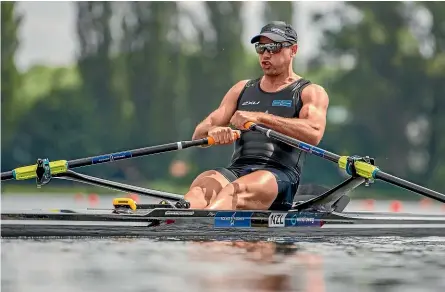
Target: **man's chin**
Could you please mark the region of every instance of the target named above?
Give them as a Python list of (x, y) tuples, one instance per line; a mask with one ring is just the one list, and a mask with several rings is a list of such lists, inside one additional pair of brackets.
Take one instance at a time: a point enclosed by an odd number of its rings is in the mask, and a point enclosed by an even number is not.
[(280, 75), (274, 70), (269, 70), (271, 69), (265, 70), (267, 69), (262, 69), (264, 75), (267, 76), (275, 76)]

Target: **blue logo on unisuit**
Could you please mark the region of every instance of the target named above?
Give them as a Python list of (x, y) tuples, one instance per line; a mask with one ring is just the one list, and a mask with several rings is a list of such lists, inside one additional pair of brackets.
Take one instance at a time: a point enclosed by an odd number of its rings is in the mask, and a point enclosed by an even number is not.
[(214, 226), (217, 227), (251, 227), (251, 219), (253, 212), (246, 212), (240, 211), (236, 212), (232, 212), (228, 211), (230, 212), (217, 212), (215, 216)]
[(291, 107), (292, 105), (292, 100), (273, 100), (272, 105), (273, 106), (287, 107)]

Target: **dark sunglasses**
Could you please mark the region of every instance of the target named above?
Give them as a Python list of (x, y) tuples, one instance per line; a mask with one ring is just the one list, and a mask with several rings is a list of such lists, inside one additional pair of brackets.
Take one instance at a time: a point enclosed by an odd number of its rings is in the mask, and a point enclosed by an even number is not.
[(255, 45), (255, 49), (258, 54), (263, 54), (266, 50), (271, 54), (275, 54), (280, 52), (282, 48), (289, 47), (293, 46), (291, 45), (293, 44), (282, 42), (284, 43), (270, 43), (264, 44), (256, 43)]

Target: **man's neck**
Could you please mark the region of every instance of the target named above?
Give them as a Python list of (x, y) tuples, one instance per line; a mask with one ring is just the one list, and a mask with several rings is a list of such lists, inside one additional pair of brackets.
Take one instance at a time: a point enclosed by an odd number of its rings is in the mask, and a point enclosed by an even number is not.
[(297, 76), (293, 71), (291, 67), (290, 66), (288, 70), (283, 73), (279, 75), (272, 76), (268, 75), (264, 75), (263, 80), (263, 82), (265, 85), (273, 87), (278, 86), (292, 82), (297, 78)]

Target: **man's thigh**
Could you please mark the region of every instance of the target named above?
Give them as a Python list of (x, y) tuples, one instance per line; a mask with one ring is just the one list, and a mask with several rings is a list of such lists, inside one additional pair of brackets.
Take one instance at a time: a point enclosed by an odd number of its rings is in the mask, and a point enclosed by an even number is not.
[(237, 179), (224, 187), (210, 202), (209, 209), (249, 209), (253, 210), (268, 209), (275, 200), (278, 194), (279, 188), (275, 175), (271, 172), (267, 170), (256, 170)]
[(276, 198), (272, 204), (269, 209), (274, 210), (281, 210), (286, 211), (292, 208), (294, 198), (298, 188), (300, 180), (299, 175), (293, 173), (289, 173), (289, 171), (283, 169), (271, 168), (267, 168), (264, 170), (268, 170), (272, 172), (276, 179), (278, 187), (278, 194)]

